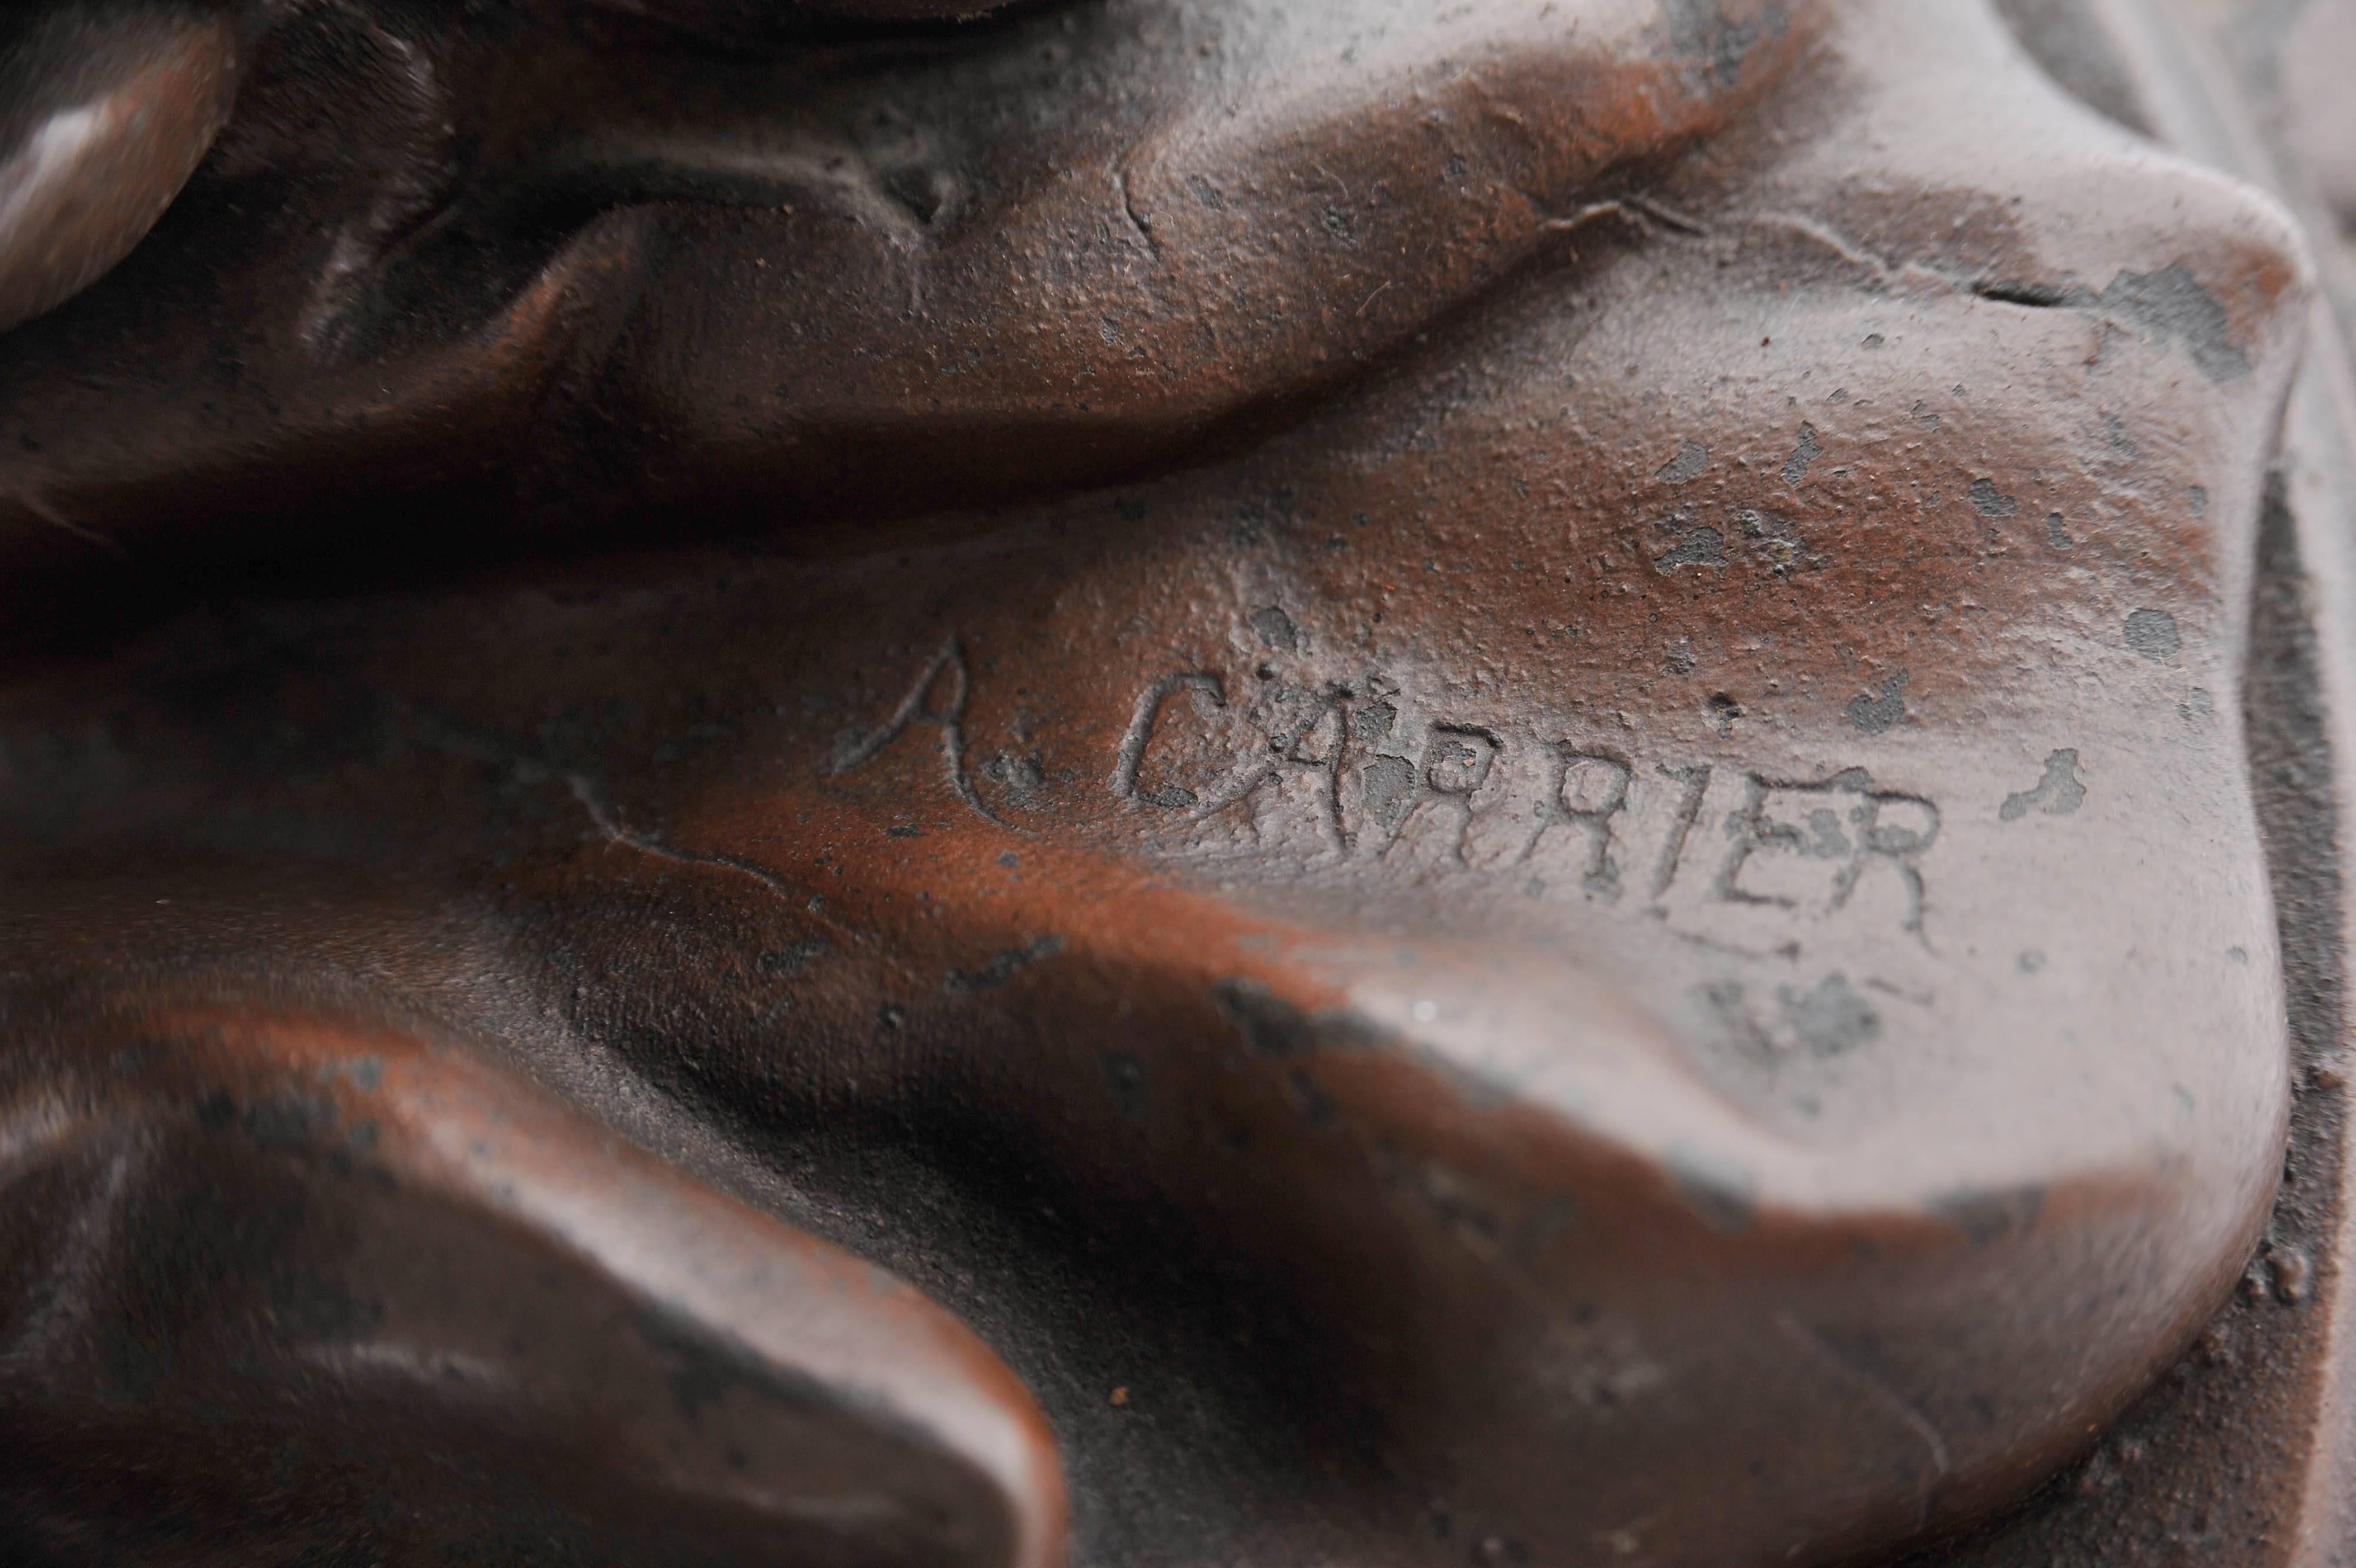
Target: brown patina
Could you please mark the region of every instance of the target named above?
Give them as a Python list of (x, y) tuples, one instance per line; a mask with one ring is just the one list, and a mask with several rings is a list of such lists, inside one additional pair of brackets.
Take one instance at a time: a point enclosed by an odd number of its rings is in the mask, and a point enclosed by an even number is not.
[(2105, 5), (1734, 0), (1087, 0), (1031, 5), (70, 0), (10, 21), (1, 145), (0, 569), (18, 592), (1, 693), (0, 1547), (33, 1563), (1287, 1564), (2117, 1562), (2123, 1443), (2207, 1498), (2185, 1561), (2335, 1562), (2338, 1027), (2333, 733), (2311, 708), (2339, 623), (2300, 591), (2284, 429), (2345, 441), (2317, 387), (2314, 270), (2289, 209), (2136, 134), (2201, 145), (2154, 53), (2191, 35)]

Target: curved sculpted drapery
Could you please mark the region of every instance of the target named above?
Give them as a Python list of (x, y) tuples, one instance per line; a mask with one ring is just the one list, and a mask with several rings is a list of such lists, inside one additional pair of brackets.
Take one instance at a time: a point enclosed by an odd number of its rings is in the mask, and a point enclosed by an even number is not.
[[(2282, 207), (2144, 142), (2059, 90), (1978, 4), (1124, 0), (1028, 6), (92, 4), (15, 22), (0, 279), (1, 565), (22, 602), (5, 697), (6, 1266), (0, 1270), (0, 1539), (33, 1560), (733, 1563), (1828, 1563), (1895, 1552), (2019, 1499), (2074, 1460), (2202, 1334), (2278, 1221), (2296, 1074), (2244, 682), (2276, 440), (2310, 321), (2311, 265)], [(2300, 1298), (2318, 1263), (2283, 1241), (2259, 1284)]]

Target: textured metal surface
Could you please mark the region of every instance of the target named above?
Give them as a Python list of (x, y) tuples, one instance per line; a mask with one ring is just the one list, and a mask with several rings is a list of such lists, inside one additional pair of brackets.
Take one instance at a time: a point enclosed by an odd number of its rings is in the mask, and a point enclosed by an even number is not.
[[(0, 1265), (0, 1541), (31, 1562), (1632, 1563), (1882, 1561), (1962, 1529), (1934, 1562), (2334, 1561), (2339, 1204), (2338, 569), (2305, 497), (2347, 498), (2299, 229), (2230, 130), (2256, 89), (2170, 63), (2209, 23), (2129, 6), (1099, 0), (952, 22), (755, 7), (550, 4), (189, 9), (239, 40), (239, 99), (186, 190), (120, 266), (0, 339), (0, 561), (16, 599), (0, 710), (5, 1204)], [(2208, 173), (2096, 110), (2240, 173)]]

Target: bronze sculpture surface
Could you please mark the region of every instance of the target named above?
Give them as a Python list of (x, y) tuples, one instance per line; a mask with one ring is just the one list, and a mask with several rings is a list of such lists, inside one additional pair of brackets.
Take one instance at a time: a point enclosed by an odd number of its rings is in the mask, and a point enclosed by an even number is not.
[(2301, 240), (2348, 191), (2294, 38), (2128, 1), (1078, 0), (1014, 6), (710, 0), (64, 0), (8, 20), (0, 195), (0, 570), (17, 591), (0, 707), (6, 1206), (0, 1228), (0, 1548), (28, 1563), (1655, 1563), (2346, 1561), (2337, 804), (2344, 616), (2328, 518), (2348, 484), (2343, 264)]

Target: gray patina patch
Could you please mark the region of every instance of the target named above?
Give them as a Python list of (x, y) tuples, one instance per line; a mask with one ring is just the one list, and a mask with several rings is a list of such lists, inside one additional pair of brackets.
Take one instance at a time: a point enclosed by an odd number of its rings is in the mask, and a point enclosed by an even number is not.
[(2174, 657), (2180, 650), (2181, 639), (2175, 618), (2169, 611), (2146, 608), (2134, 611), (2126, 619), (2123, 638), (2128, 648), (2151, 659), (2162, 660)]
[(1813, 424), (1804, 424), (1801, 427), (1799, 440), (1783, 470), (1783, 478), (1787, 485), (1797, 486), (1805, 477), (1811, 466), (1824, 452)]
[(1874, 736), (1884, 734), (1901, 721), (1905, 714), (1904, 693), (1910, 680), (1908, 671), (1900, 671), (1883, 682), (1879, 696), (1860, 696), (1851, 701), (1845, 709), (1845, 715), (1851, 725), (1861, 734)]
[(1687, 564), (1721, 566), (1725, 564), (1723, 534), (1715, 528), (1700, 527), (1688, 530), (1675, 546), (1654, 561), (1655, 568), (1664, 573), (1673, 573), (1676, 567)]
[(2250, 374), (2251, 365), (2245, 350), (2232, 339), (2229, 312), (2191, 273), (2179, 262), (2147, 274), (2120, 269), (2104, 289), (1987, 280), (1972, 285), (1977, 295), (2038, 308), (2069, 308), (2102, 315), (2123, 322), (2143, 338), (2180, 344), (2204, 377), (2213, 384), (2233, 381)]
[(1778, 998), (1794, 1036), (1814, 1055), (1822, 1058), (1845, 1055), (1878, 1038), (1883, 1029), (1880, 1015), (1855, 990), (1841, 972), (1828, 974), (1811, 990), (1803, 993), (1789, 986), (1779, 987)]
[(1981, 516), (1993, 518), (2015, 516), (2019, 510), (2017, 499), (1999, 490), (1992, 479), (1983, 478), (1974, 481), (1969, 489), (1968, 497), (1973, 507)]
[(2008, 795), (1998, 810), (2001, 822), (2017, 822), (2033, 811), (2055, 817), (2074, 813), (2085, 800), (2086, 789), (2077, 775), (2079, 754), (2075, 748), (2061, 748), (2049, 753), (2041, 779), (2032, 789)]
[(1709, 449), (1701, 443), (1687, 441), (1683, 446), (1678, 454), (1655, 472), (1655, 478), (1662, 483), (1681, 484), (1696, 478), (1707, 469), (1709, 456)]
[(1256, 609), (1251, 613), (1250, 621), (1265, 647), (1280, 651), (1293, 652), (1298, 650), (1300, 639), (1295, 624), (1281, 607), (1271, 606)]

